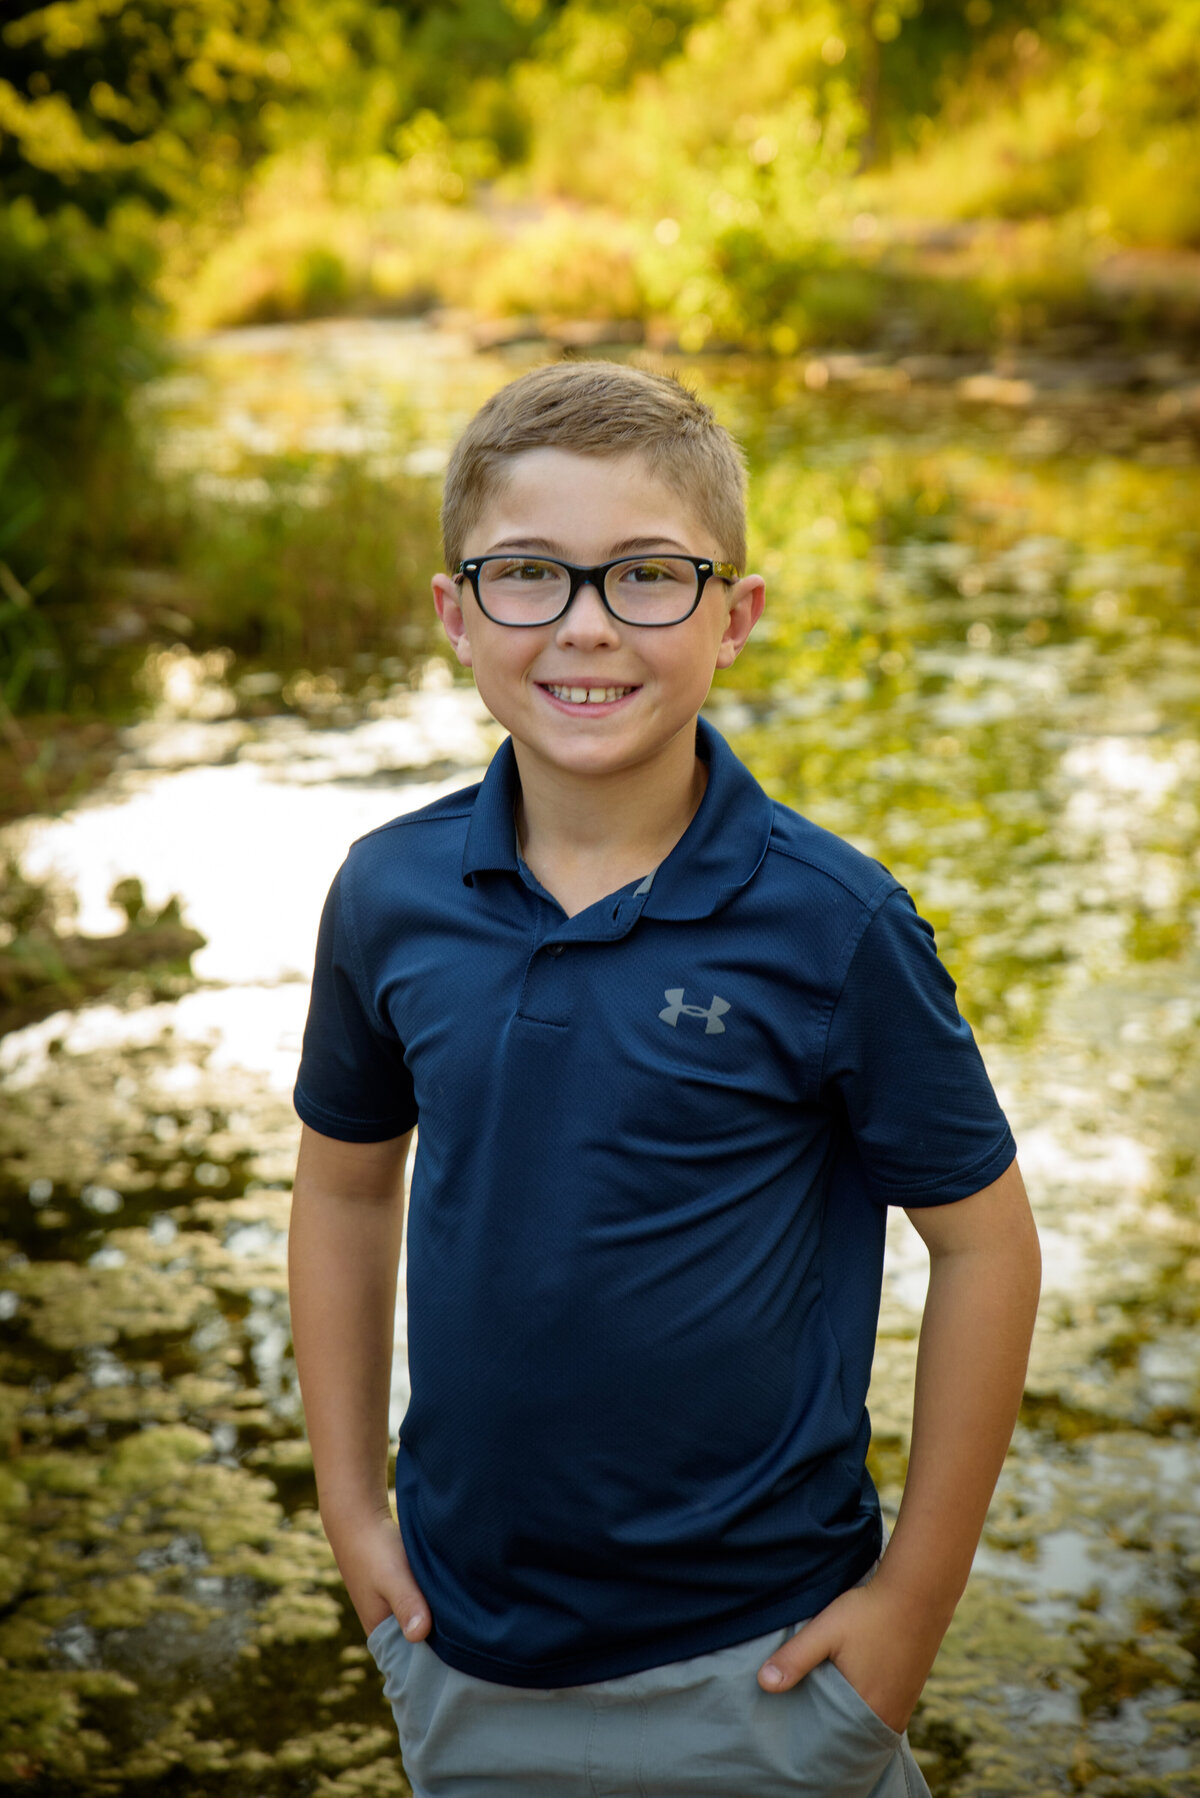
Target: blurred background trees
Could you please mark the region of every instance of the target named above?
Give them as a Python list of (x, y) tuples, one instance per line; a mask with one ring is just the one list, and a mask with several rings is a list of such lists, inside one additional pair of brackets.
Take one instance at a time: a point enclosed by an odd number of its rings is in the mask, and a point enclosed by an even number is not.
[(144, 0), (69, 0), (46, 8), (6, 5), (0, 97), (0, 469), (4, 497), (0, 525), (0, 652), (5, 652), (3, 694), (10, 709), (29, 696), (44, 702), (60, 698), (61, 666), (35, 606), (67, 580), (85, 590), (97, 564), (122, 547), (124, 500), (133, 453), (128, 412), (132, 391), (159, 364), (158, 334), (167, 322), (155, 288), (164, 227), (219, 210), (264, 149), (261, 107), (284, 68), (270, 45), (271, 9), (265, 0)]
[(41, 8), (9, 1), (0, 17), (0, 693), (10, 710), (62, 703), (62, 659), (53, 652), (54, 610), (86, 601), (104, 567), (138, 556), (166, 527), (130, 426), (130, 401), (175, 332), (342, 312), (420, 313), (439, 306), (483, 316), (614, 322), (685, 353), (727, 345), (784, 357), (814, 345), (959, 352), (1030, 343), (1072, 351), (1198, 337), (1200, 304), (1191, 256), (1200, 242), (1200, 0), (435, 0), (61, 0)]

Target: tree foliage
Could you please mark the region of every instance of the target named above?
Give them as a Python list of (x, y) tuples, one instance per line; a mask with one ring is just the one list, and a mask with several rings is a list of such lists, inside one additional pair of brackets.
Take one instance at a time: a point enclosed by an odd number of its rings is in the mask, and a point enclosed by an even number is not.
[(272, 43), (277, 17), (271, 0), (60, 0), (48, 6), (8, 5), (4, 24), (0, 114), (0, 450), (7, 468), (0, 522), (0, 557), (12, 588), (4, 621), (8, 699), (54, 686), (54, 657), (45, 650), (45, 626), (32, 618), (31, 605), (43, 593), (86, 588), (90, 565), (111, 546), (112, 502), (121, 464), (128, 456), (127, 406), (131, 391), (154, 365), (155, 216), (193, 216), (222, 195), (265, 148), (261, 120), (264, 98), (287, 73), (286, 59)]
[[(40, 6), (9, 0), (0, 12), (0, 563), (26, 600), (0, 632), (25, 630), (34, 599), (87, 592), (89, 571), (115, 553), (113, 486), (128, 448), (128, 396), (152, 366), (166, 293), (194, 324), (370, 304), (644, 316), (664, 321), (686, 349), (726, 340), (785, 353), (805, 342), (871, 339), (894, 317), (893, 269), (876, 251), (877, 218), (1028, 224), (1040, 266), (1041, 314), (1093, 242), (1200, 246), (1200, 0), (59, 0)], [(991, 302), (995, 266), (981, 272), (948, 324), (944, 291), (927, 286), (945, 341), (972, 340), (1020, 312), (1022, 238), (1006, 252), (1007, 299)], [(905, 306), (921, 309), (921, 283), (907, 281)]]
[(288, 73), (287, 58), (272, 43), (277, 21), (273, 0), (60, 0), (46, 7), (13, 7), (3, 33), (6, 78), (0, 84), (0, 180), (10, 200), (26, 195), (42, 214), (69, 202), (94, 223), (106, 223), (115, 206), (135, 197), (156, 209), (193, 202), (221, 183), (228, 167), (253, 158), (264, 148), (259, 118), (266, 90)]

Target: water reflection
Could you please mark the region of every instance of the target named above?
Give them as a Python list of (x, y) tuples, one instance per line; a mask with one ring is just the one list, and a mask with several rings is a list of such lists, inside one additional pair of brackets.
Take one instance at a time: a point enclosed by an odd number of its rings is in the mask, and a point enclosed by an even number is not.
[[(946, 395), (903, 388), (810, 394), (784, 372), (713, 366), (703, 371), (759, 463), (756, 533), (774, 599), (762, 645), (715, 694), (711, 713), (772, 790), (889, 863), (932, 919), (1015, 1125), (1047, 1248), (1047, 1285), (1026, 1406), (970, 1590), (914, 1724), (914, 1739), (937, 1793), (1194, 1793), (1200, 1711), (1200, 1452), (1200, 1225), (1197, 1220), (1200, 847), (1199, 472), (1188, 445), (1137, 407), (1093, 398), (1039, 418), (957, 408)], [(0, 1250), (0, 1431), (14, 1450), (0, 1477), (0, 1653), (13, 1697), (0, 1712), (4, 1774), (34, 1790), (364, 1794), (401, 1791), (389, 1730), (317, 1527), (287, 1339), (282, 1256), (296, 1127), (288, 1105), (319, 903), (346, 843), (366, 828), (475, 776), (496, 740), (474, 701), (438, 664), (361, 669), (352, 687), (318, 671), (250, 670), (180, 649), (161, 653), (145, 674), (157, 711), (127, 735), (125, 759), (107, 787), (71, 814), (8, 832), (33, 876), (55, 868), (79, 891), (81, 929), (116, 927), (106, 896), (118, 877), (139, 876), (153, 905), (177, 891), (206, 942), (189, 992), (64, 1012), (0, 1041), (5, 1238)], [(236, 483), (289, 443), (361, 428), (355, 452), (393, 454), (395, 404), (405, 407), (406, 453), (434, 461), (476, 402), (510, 370), (404, 327), (251, 334), (221, 343), (161, 400), (167, 455)], [(874, 1469), (889, 1506), (902, 1482), (925, 1252), (895, 1219), (873, 1393)], [(253, 715), (287, 690), (291, 715)]]

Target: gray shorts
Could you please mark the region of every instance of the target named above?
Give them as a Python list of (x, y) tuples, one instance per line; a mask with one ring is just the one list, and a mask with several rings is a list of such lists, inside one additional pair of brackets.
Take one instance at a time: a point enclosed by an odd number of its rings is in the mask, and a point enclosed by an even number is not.
[(518, 1689), (476, 1679), (446, 1666), (425, 1643), (410, 1644), (391, 1615), (372, 1631), (367, 1644), (381, 1671), (399, 1731), (404, 1767), (417, 1798), (800, 1798), (929, 1798), (929, 1790), (906, 1740), (879, 1719), (830, 1661), (823, 1663), (786, 1694), (765, 1694), (755, 1675), (769, 1654), (796, 1632), (787, 1628), (708, 1654), (596, 1683), (552, 1690)]

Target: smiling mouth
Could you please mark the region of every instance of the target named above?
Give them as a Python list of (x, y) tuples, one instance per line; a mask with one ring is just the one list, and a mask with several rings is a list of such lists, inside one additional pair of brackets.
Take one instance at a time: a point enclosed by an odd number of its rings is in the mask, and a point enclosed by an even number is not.
[(542, 683), (545, 691), (561, 702), (576, 704), (594, 704), (609, 703), (623, 698), (638, 689), (632, 686), (583, 686)]

